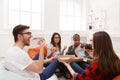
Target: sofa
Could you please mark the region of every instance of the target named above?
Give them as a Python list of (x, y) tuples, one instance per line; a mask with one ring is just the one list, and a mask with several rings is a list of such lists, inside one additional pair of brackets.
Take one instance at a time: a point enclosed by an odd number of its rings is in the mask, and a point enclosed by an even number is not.
[[(26, 80), (26, 79), (18, 74), (15, 73), (7, 70), (6, 68), (5, 70), (4, 63), (3, 61), (0, 61), (0, 80)], [(56, 75), (54, 74), (53, 76), (46, 80), (58, 80)]]

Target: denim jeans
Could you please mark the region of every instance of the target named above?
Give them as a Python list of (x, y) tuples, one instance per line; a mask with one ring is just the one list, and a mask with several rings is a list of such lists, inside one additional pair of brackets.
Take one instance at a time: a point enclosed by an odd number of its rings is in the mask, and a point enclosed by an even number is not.
[[(39, 53), (37, 53), (35, 57), (34, 56), (33, 60), (38, 60), (39, 58)], [(47, 63), (43, 65), (45, 66), (43, 67), (47, 67), (50, 63)]]
[(78, 62), (76, 62), (80, 67), (84, 69), (89, 66), (89, 63), (82, 61)]
[(89, 64), (83, 61), (76, 63), (75, 62), (71, 62), (70, 64), (74, 71), (81, 74), (82, 73), (85, 71), (83, 70), (89, 66)]
[(73, 70), (78, 73), (83, 73), (84, 69), (80, 67), (77, 63), (73, 62), (70, 63), (70, 64)]
[(38, 60), (39, 58), (39, 53), (37, 53), (33, 59), (34, 60)]
[[(45, 80), (51, 77), (54, 73), (58, 66), (59, 62), (58, 60), (54, 60), (53, 62), (46, 64), (44, 64), (45, 68), (41, 74), (38, 75), (40, 75), (40, 79), (43, 80)], [(34, 60), (38, 60), (39, 58), (39, 53), (32, 59)]]
[(45, 80), (51, 77), (54, 73), (58, 66), (59, 62), (58, 60), (55, 60), (49, 64), (43, 71), (40, 75), (41, 80)]

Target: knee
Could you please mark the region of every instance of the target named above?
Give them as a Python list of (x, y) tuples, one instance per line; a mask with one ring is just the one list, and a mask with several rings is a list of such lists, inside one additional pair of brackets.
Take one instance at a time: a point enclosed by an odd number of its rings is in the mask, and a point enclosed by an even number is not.
[(54, 60), (53, 63), (57, 65), (59, 64), (59, 61), (58, 60)]

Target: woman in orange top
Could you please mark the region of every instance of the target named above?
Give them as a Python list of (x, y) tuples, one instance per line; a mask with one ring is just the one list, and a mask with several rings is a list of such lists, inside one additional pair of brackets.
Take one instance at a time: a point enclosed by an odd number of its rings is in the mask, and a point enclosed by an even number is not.
[[(40, 45), (38, 45), (34, 47), (28, 49), (28, 51), (27, 51), (31, 59), (34, 59), (36, 55), (40, 52)], [(47, 45), (48, 44), (44, 45), (43, 52), (44, 50), (44, 55), (46, 58), (47, 52)]]

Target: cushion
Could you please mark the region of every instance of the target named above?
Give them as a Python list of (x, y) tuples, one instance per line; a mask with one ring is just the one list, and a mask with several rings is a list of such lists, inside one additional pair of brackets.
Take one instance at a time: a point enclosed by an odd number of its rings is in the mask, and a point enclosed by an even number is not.
[(5, 70), (0, 70), (0, 80), (26, 80), (26, 79), (19, 75), (9, 71)]
[[(28, 80), (18, 74), (15, 73), (10, 71), (7, 71), (4, 66), (4, 61), (0, 61), (0, 80)], [(46, 80), (58, 80), (56, 75), (55, 74), (48, 79)]]
[(26, 80), (26, 79), (19, 75), (13, 72), (9, 71), (6, 70), (4, 66), (4, 61), (0, 61), (0, 80)]
[(119, 75), (117, 76), (112, 80), (120, 80), (120, 75)]
[(4, 66), (4, 62), (2, 61), (0, 61), (0, 70), (5, 70)]

